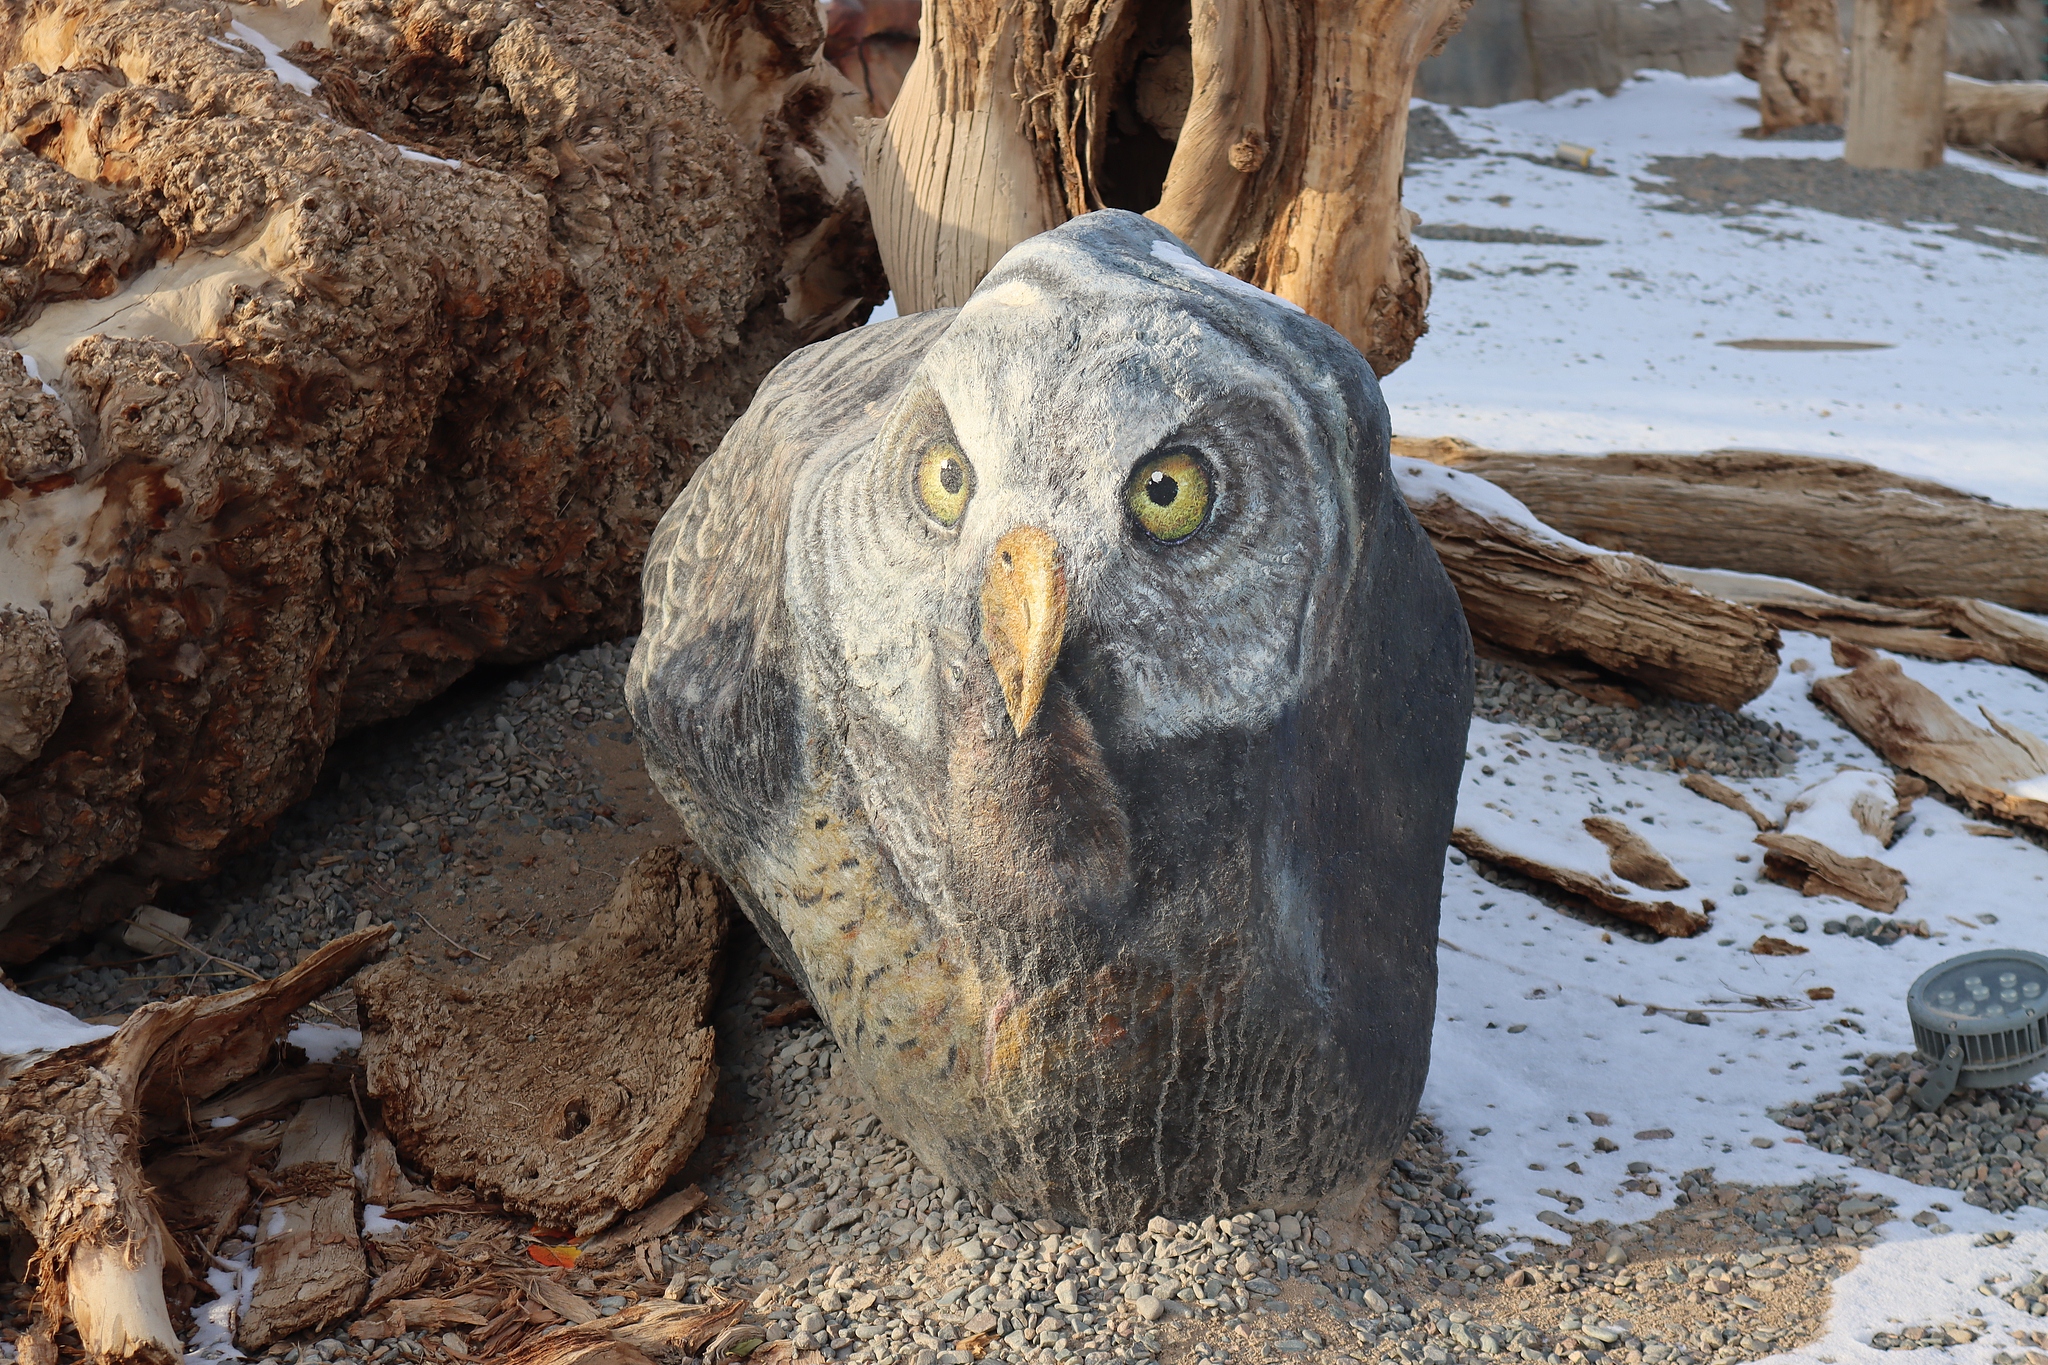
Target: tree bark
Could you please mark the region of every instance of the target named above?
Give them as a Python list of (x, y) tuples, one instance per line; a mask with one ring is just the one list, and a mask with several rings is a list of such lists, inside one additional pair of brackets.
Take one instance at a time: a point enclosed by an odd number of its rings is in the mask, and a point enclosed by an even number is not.
[(1944, 144), (1944, 71), (1947, 48), (1947, 10), (1944, 0), (1856, 0), (1852, 31), (1844, 157), (1851, 166), (1873, 169), (1925, 170), (1941, 164)]
[(903, 312), (958, 305), (1010, 245), (1078, 214), (1110, 206), (1142, 211), (1181, 236), (1203, 260), (1294, 302), (1352, 339), (1382, 376), (1407, 358), (1424, 329), (1429, 277), (1399, 202), (1408, 103), (1417, 66), (1454, 31), (1469, 0), (1431, 0), (1405, 7), (1382, 0), (1323, 0), (1294, 6), (1259, 0), (1197, 0), (1185, 31), (1167, 7), (1147, 0), (1095, 0), (1065, 8), (1043, 0), (935, 0), (925, 6), (921, 53), (866, 157), (868, 193), (885, 266)]
[(1755, 77), (1758, 83), (1761, 132), (1768, 134), (1784, 128), (1820, 124), (1841, 124), (1844, 116), (1845, 62), (1841, 43), (1837, 7), (1833, 0), (1766, 0), (1762, 48)]
[(1950, 145), (1974, 149), (1986, 149), (2036, 165), (2048, 165), (2048, 81), (1988, 82), (1949, 73), (1945, 83), (1945, 138)]
[(1979, 598), (2022, 611), (2048, 614), (2048, 511), (2003, 507), (1926, 480), (1903, 477), (1857, 461), (1741, 451), (1686, 455), (1615, 454), (1601, 457), (1494, 452), (1450, 440), (1397, 439), (1396, 451), (1478, 474), (1519, 499), (1541, 520), (1565, 534), (1605, 548), (1634, 552), (1665, 564), (1773, 575), (1841, 594), (1884, 599)]

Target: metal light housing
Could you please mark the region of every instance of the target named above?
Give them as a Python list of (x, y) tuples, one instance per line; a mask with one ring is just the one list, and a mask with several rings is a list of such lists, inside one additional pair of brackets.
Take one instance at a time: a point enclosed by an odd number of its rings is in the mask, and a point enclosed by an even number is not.
[(2018, 949), (1992, 949), (1958, 956), (1928, 969), (1912, 984), (1906, 1001), (1917, 1049), (1929, 1060), (1928, 1079), (1912, 1093), (1915, 1105), (1924, 1110), (1934, 1109), (1957, 1088), (1981, 1089), (2022, 1083), (2048, 1067), (2048, 957)]

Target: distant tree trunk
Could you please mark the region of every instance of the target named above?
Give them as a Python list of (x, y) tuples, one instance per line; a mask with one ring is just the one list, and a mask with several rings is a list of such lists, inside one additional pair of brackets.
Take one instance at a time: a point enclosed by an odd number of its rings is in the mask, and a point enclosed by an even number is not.
[(2048, 167), (2048, 82), (1985, 82), (1949, 73), (1945, 82), (1945, 122), (1947, 143), (1961, 147), (1989, 149), (2018, 160)]
[(1943, 157), (1944, 71), (1947, 46), (1946, 0), (1856, 0), (1852, 32), (1844, 160), (1856, 167), (1917, 170), (1939, 166)]
[(1838, 10), (1834, 0), (1766, 0), (1762, 49), (1755, 77), (1758, 83), (1761, 131), (1767, 134), (1784, 128), (1820, 124), (1841, 124), (1844, 116), (1845, 63), (1840, 36)]
[(919, 58), (867, 154), (867, 192), (885, 265), (903, 311), (958, 304), (1011, 244), (1101, 206), (1140, 210), (1181, 236), (1204, 260), (1301, 305), (1348, 336), (1383, 375), (1406, 359), (1424, 328), (1429, 278), (1399, 199), (1408, 105), (1416, 69), (1455, 29), (1469, 0), (1305, 0), (1194, 0), (1091, 0), (1057, 8), (1048, 0), (927, 0)]

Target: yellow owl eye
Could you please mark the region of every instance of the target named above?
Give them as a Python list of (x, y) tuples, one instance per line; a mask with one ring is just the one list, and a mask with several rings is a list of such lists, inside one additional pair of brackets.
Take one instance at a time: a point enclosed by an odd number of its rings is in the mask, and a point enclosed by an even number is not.
[(929, 514), (944, 526), (951, 527), (958, 523), (973, 493), (973, 480), (971, 468), (963, 454), (951, 444), (938, 443), (928, 449), (919, 466), (916, 483), (919, 497)]
[(1153, 539), (1168, 544), (1182, 542), (1197, 533), (1205, 523), (1213, 500), (1208, 471), (1192, 452), (1178, 451), (1150, 457), (1137, 466), (1126, 492), (1126, 505), (1139, 524)]

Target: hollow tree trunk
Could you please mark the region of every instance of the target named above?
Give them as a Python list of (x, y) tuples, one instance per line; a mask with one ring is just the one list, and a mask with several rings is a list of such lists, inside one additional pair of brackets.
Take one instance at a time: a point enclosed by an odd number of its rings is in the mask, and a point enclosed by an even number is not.
[(1845, 63), (1840, 38), (1838, 12), (1834, 0), (1766, 0), (1762, 51), (1755, 76), (1758, 83), (1761, 131), (1767, 134), (1784, 128), (1820, 124), (1840, 124), (1844, 116)]
[(867, 188), (884, 263), (902, 311), (957, 305), (1010, 245), (1079, 214), (1107, 206), (1142, 211), (1183, 237), (1205, 261), (1293, 301), (1350, 337), (1383, 375), (1406, 359), (1424, 329), (1429, 279), (1399, 200), (1407, 108), (1417, 65), (1457, 28), (1469, 0), (1321, 0), (1291, 5), (1272, 0), (1196, 0), (1190, 15), (1165, 0), (1094, 0), (1058, 8), (1048, 0), (931, 0), (924, 9), (922, 47), (895, 106), (867, 150)]
[(1946, 0), (1856, 0), (1852, 33), (1844, 158), (1850, 165), (1864, 168), (1918, 170), (1940, 165), (1943, 156), (1944, 70), (1947, 45)]

